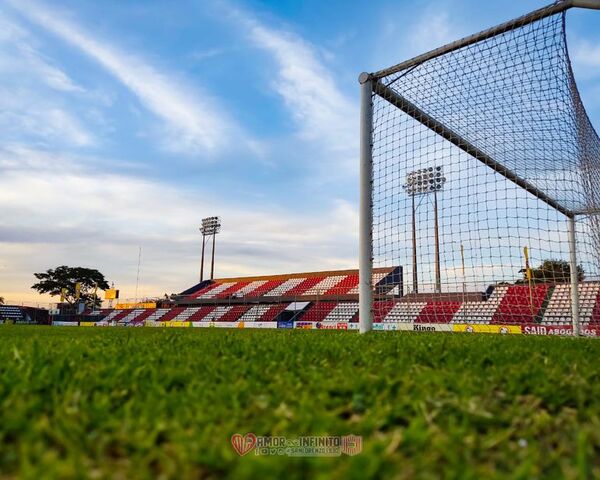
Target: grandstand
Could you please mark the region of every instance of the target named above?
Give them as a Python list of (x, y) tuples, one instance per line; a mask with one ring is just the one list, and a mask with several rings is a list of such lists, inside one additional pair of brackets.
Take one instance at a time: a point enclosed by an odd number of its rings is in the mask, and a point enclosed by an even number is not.
[[(128, 308), (106, 309), (84, 312), (79, 324), (89, 326), (154, 326), (274, 328), (358, 329), (358, 270), (299, 273), (284, 275), (227, 278), (204, 281), (173, 297), (170, 301), (153, 308)], [(373, 274), (374, 294), (374, 321), (381, 329), (422, 330), (419, 326), (427, 325), (426, 330), (465, 331), (484, 326), (495, 332), (505, 332), (507, 326), (515, 327), (512, 333), (569, 333), (571, 328), (570, 307), (570, 285), (566, 283), (506, 284), (491, 285), (485, 292), (458, 292), (442, 294), (404, 292), (402, 267), (377, 268)], [(600, 334), (600, 281), (580, 282), (579, 289), (582, 328), (592, 335)]]
[(48, 324), (48, 310), (33, 307), (13, 305), (0, 305), (0, 323), (34, 324)]

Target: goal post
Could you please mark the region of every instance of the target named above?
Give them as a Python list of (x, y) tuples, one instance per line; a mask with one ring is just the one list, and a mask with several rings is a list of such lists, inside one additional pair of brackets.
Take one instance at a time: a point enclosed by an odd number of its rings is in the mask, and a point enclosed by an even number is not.
[(363, 73), (359, 79), (361, 87), (360, 151), (360, 170), (359, 175), (360, 179), (359, 212), (360, 221), (359, 244), (359, 329), (361, 334), (371, 330), (373, 321), (372, 314), (373, 293), (372, 276), (373, 267), (372, 246), (373, 242), (372, 233), (372, 170), (372, 85), (370, 75)]
[[(572, 334), (580, 334), (580, 280), (597, 281), (600, 290), (600, 140), (583, 107), (572, 72), (565, 36), (565, 11), (573, 7), (600, 9), (600, 0), (564, 0), (375, 73), (359, 75), (361, 94), (360, 146), (359, 319), (361, 333), (371, 330), (374, 317), (380, 322), (387, 311), (398, 311), (402, 322), (419, 318), (415, 311), (436, 315), (436, 309), (423, 306), (438, 299), (441, 322), (454, 321), (463, 312), (465, 320), (480, 307), (482, 323), (500, 321), (489, 313), (488, 297), (505, 311), (505, 320), (522, 316), (524, 322), (565, 322), (564, 291), (568, 291)], [(407, 292), (374, 292), (373, 266), (400, 266), (412, 281)], [(523, 283), (520, 274), (536, 281), (528, 283), (531, 313), (521, 313), (525, 305), (507, 285)], [(519, 251), (527, 245), (539, 266), (523, 267)], [(589, 322), (591, 290), (592, 284), (585, 289), (585, 319)], [(483, 289), (486, 293), (480, 301), (475, 294)]]

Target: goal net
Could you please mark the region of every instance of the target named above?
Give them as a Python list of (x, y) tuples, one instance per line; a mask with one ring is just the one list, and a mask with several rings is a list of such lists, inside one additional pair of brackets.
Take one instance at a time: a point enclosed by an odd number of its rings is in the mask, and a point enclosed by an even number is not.
[[(561, 2), (381, 71), (361, 77), (363, 93), (361, 169), (361, 331), (370, 330), (370, 320), (443, 323), (537, 323), (568, 324), (581, 312), (581, 322), (594, 322), (600, 290), (600, 178), (600, 141), (583, 107), (572, 72), (565, 35), (565, 14), (573, 2)], [(404, 291), (379, 291), (367, 283), (371, 267), (402, 266)]]

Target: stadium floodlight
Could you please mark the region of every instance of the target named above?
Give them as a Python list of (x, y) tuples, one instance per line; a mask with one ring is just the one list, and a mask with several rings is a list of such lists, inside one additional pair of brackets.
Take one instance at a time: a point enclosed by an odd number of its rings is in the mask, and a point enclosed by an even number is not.
[(212, 237), (212, 251), (211, 270), (210, 279), (212, 280), (214, 277), (215, 246), (215, 240), (216, 234), (220, 233), (221, 229), (221, 219), (217, 216), (213, 216), (204, 218), (203, 217), (199, 231), (202, 233), (202, 247), (201, 260), (200, 281), (203, 281), (204, 260), (204, 256), (206, 241), (206, 237)]
[[(576, 86), (566, 43), (565, 11), (573, 7), (600, 9), (600, 0), (562, 0), (513, 20), (446, 45), (378, 72), (359, 75), (361, 93), (359, 247), (359, 321), (361, 333), (372, 329), (373, 309), (372, 273), (374, 262), (379, 267), (401, 265), (412, 262), (416, 276), (415, 197), (442, 190), (444, 182), (437, 183), (422, 171), (435, 162), (449, 172), (459, 172), (441, 209), (448, 226), (445, 237), (452, 246), (441, 258), (436, 237), (435, 290), (440, 291), (440, 259), (444, 267), (445, 289), (466, 295), (467, 286), (479, 292), (500, 284), (514, 285), (521, 266), (521, 247), (527, 244), (533, 262), (556, 258), (569, 264), (572, 330), (578, 336), (580, 329), (578, 269), (584, 270), (586, 280), (600, 280), (600, 138), (587, 116)], [(541, 285), (529, 302), (538, 302), (532, 312), (542, 312), (546, 293), (565, 278), (558, 276), (553, 285)], [(419, 270), (421, 286), (431, 272)], [(413, 245), (408, 241), (412, 209)], [(430, 244), (420, 237), (420, 249)], [(527, 318), (534, 323), (536, 316), (532, 313)], [(520, 315), (516, 309), (507, 314)], [(505, 302), (502, 308), (513, 308)]]
[(439, 235), (438, 204), (437, 193), (443, 189), (446, 179), (443, 175), (443, 170), (441, 166), (430, 167), (428, 167), (409, 172), (406, 176), (405, 183), (402, 187), (411, 198), (412, 208), (412, 249), (413, 271), (413, 292), (418, 294), (417, 253), (416, 224), (416, 212), (417, 206), (415, 200), (415, 196), (433, 194), (434, 224), (435, 252), (435, 289), (437, 293), (441, 292), (440, 248)]

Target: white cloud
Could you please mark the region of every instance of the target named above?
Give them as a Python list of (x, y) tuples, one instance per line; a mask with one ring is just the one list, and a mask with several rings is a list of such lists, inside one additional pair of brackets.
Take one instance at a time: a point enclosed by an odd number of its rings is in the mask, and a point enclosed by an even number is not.
[(416, 12), (410, 12), (414, 16), (409, 23), (405, 21), (405, 17), (409, 12), (403, 12), (404, 14), (398, 17), (386, 15), (382, 20), (382, 25), (373, 51), (376, 58), (376, 71), (399, 63), (412, 57), (426, 52), (463, 37), (465, 33), (454, 17), (440, 5), (432, 4)]
[(163, 120), (167, 127), (165, 146), (171, 150), (182, 153), (199, 154), (205, 152), (214, 152), (229, 147), (228, 140), (234, 132), (240, 138), (239, 128), (223, 113), (223, 109), (205, 93), (199, 95), (182, 84), (135, 55), (124, 52), (105, 40), (96, 39), (88, 32), (52, 12), (36, 2), (8, 0), (11, 5), (26, 17), (59, 37), (97, 62), (134, 93), (145, 107)]
[(283, 99), (287, 108), (299, 127), (302, 139), (316, 144), (322, 152), (321, 162), (328, 163), (332, 160), (343, 167), (355, 167), (358, 144), (358, 115), (357, 104), (340, 90), (335, 80), (335, 75), (322, 60), (318, 50), (300, 37), (288, 31), (272, 29), (261, 23), (257, 19), (242, 11), (231, 9), (230, 13), (237, 26), (241, 26), (246, 35), (256, 47), (267, 52), (276, 61), (277, 71), (272, 81), (273, 88)]
[(65, 93), (74, 94), (85, 93), (84, 89), (73, 81), (70, 77), (41, 54), (38, 47), (39, 41), (13, 20), (0, 12), (0, 134), (5, 144), (7, 138), (28, 139), (37, 143), (41, 142), (45, 144), (52, 142), (62, 146), (88, 147), (96, 143), (95, 135), (90, 132), (73, 110), (64, 108), (65, 99), (59, 97)]
[(409, 30), (409, 39), (412, 47), (417, 53), (423, 53), (458, 39), (461, 35), (458, 32), (456, 27), (450, 18), (448, 12), (444, 11), (435, 11), (428, 10)]
[(2, 50), (2, 57), (0, 61), (0, 71), (29, 76), (34, 74), (50, 87), (56, 90), (66, 92), (85, 92), (84, 88), (74, 82), (68, 75), (40, 53), (37, 41), (28, 32), (15, 22), (10, 20), (4, 15), (0, 13), (0, 46)]
[(576, 44), (573, 50), (573, 57), (574, 61), (578, 63), (584, 67), (589, 67), (596, 68), (600, 67), (600, 45), (591, 43), (586, 41), (583, 41)]
[(76, 264), (100, 269), (123, 290), (123, 296), (133, 297), (139, 244), (144, 248), (139, 295), (156, 295), (181, 291), (198, 281), (200, 240), (197, 225), (201, 217), (218, 211), (223, 219), (223, 232), (218, 236), (216, 273), (218, 277), (354, 267), (355, 263), (357, 214), (353, 206), (341, 200), (324, 206), (321, 211), (300, 214), (262, 205), (232, 205), (225, 199), (187, 191), (159, 182), (112, 174), (86, 167), (81, 159), (16, 146), (0, 151), (0, 238), (0, 275), (1, 295), (16, 300), (33, 300), (29, 295), (19, 296), (30, 288), (33, 272), (63, 264)]
[(30, 89), (6, 90), (0, 87), (0, 128), (3, 136), (9, 136), (15, 138), (22, 138), (26, 136), (46, 143), (51, 142), (55, 144), (82, 147), (87, 147), (96, 144), (95, 137), (79, 120), (76, 116)]

